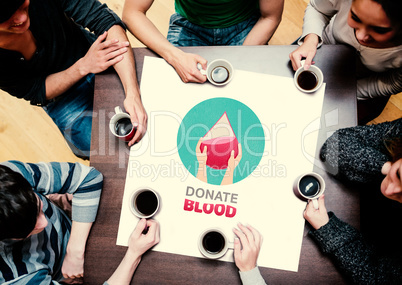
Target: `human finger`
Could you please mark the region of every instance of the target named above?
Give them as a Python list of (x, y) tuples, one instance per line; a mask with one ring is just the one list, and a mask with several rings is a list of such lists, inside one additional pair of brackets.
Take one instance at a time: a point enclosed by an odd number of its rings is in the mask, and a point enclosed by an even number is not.
[(198, 55), (196, 55), (196, 61), (201, 64), (201, 66), (205, 71), (207, 68), (207, 63), (208, 61), (204, 58)]
[(305, 58), (304, 66), (303, 64), (305, 70), (308, 70), (312, 64), (313, 62), (313, 58), (315, 54), (310, 52), (306, 55), (308, 56)]
[(234, 228), (233, 231), (236, 235), (240, 241), (243, 248), (244, 250), (244, 248), (248, 248), (249, 247), (248, 240), (245, 234), (241, 231), (236, 228)]
[(95, 41), (94, 44), (99, 44), (103, 42), (106, 38), (108, 33), (106, 30), (104, 33), (99, 36), (98, 37)]
[(240, 143), (238, 145), (238, 154), (236, 158), (238, 158), (240, 160), (242, 157), (242, 147)]
[(235, 260), (238, 260), (240, 258), (241, 254), (241, 245), (240, 241), (238, 237), (237, 236), (234, 240), (234, 254)]
[(300, 52), (299, 53), (299, 48), (298, 48), (289, 55), (292, 67), (295, 72), (301, 65), (301, 62), (302, 56)]
[(133, 232), (133, 234), (137, 237), (141, 236), (143, 232), (147, 227), (147, 222), (145, 218), (141, 218), (143, 219), (140, 219), (135, 228)]
[(247, 225), (247, 228), (252, 232), (254, 239), (255, 243), (260, 246), (262, 243), (262, 239), (263, 239), (261, 234), (260, 234), (258, 230), (257, 230), (253, 227), (251, 225)]
[(251, 230), (247, 227), (240, 223), (238, 223), (238, 226), (246, 236), (249, 243), (255, 241), (254, 236)]

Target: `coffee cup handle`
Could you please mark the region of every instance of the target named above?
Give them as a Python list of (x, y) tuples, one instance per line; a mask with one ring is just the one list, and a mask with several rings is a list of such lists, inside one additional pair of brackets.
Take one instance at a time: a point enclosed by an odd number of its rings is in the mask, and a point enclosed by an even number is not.
[(116, 106), (115, 109), (114, 108), (116, 114), (119, 113), (123, 113), (122, 108), (121, 110), (120, 106)]
[(317, 211), (319, 209), (318, 200), (319, 199), (313, 199), (311, 200), (313, 204), (313, 206)]
[(206, 70), (202, 69), (202, 67), (200, 63), (197, 63), (197, 68), (201, 73), (202, 75), (206, 75)]
[(234, 242), (228, 242), (227, 250), (228, 249), (229, 250), (230, 249), (234, 250)]

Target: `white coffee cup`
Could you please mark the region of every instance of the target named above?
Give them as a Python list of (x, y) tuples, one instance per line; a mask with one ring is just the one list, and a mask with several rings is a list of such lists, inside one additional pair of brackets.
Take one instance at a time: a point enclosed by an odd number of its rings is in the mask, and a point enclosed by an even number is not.
[(315, 65), (311, 65), (306, 71), (304, 68), (304, 60), (301, 61), (302, 67), (298, 68), (294, 75), (294, 83), (297, 88), (301, 91), (307, 93), (312, 93), (316, 91), (322, 86), (324, 79), (324, 77), (322, 71)]
[[(132, 125), (130, 117), (131, 116), (127, 113), (123, 112), (121, 108), (118, 106), (116, 107), (115, 108), (115, 113), (110, 120), (109, 125), (110, 131), (111, 131), (113, 135), (126, 142), (131, 140), (134, 136), (136, 128), (136, 127)], [(116, 128), (118, 128), (117, 125), (120, 122), (122, 122), (122, 120), (126, 121), (128, 125), (132, 126), (130, 130), (123, 133), (118, 133)]]
[(319, 210), (318, 202), (318, 198), (324, 193), (325, 189), (325, 182), (323, 178), (318, 174), (314, 172), (309, 172), (301, 175), (294, 181), (293, 190), (296, 196), (303, 200), (311, 200), (315, 209)]
[(133, 192), (129, 201), (131, 210), (133, 214), (139, 218), (150, 218), (154, 216), (158, 212), (160, 205), (160, 198), (158, 193), (154, 190), (148, 187), (142, 187)]
[(198, 242), (198, 246), (201, 253), (206, 257), (210, 259), (218, 259), (224, 256), (229, 249), (234, 249), (234, 243), (230, 242), (222, 230), (218, 228), (208, 228), (200, 234)]
[(222, 86), (228, 84), (232, 79), (234, 75), (234, 71), (233, 67), (230, 62), (224, 59), (216, 59), (211, 62), (207, 64), (207, 69), (205, 70), (202, 69), (201, 64), (197, 64), (198, 69), (200, 70), (202, 74), (207, 76), (208, 81), (214, 85), (218, 86)]

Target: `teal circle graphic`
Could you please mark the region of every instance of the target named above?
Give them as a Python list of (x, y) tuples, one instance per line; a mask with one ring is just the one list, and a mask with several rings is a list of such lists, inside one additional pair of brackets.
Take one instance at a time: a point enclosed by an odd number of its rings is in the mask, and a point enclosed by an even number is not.
[[(204, 137), (208, 132), (226, 112), (226, 116), (229, 121), (235, 136), (241, 145), (242, 154), (240, 160), (233, 173), (233, 183), (239, 182), (250, 175), (258, 165), (264, 152), (265, 144), (265, 135), (260, 121), (253, 111), (246, 105), (236, 100), (227, 98), (212, 98), (199, 103), (190, 110), (183, 119), (179, 128), (177, 136), (177, 148), (182, 162), (189, 172), (195, 177), (197, 177), (198, 169), (198, 163), (196, 151), (197, 145), (200, 139)], [(214, 185), (221, 185), (228, 175), (225, 169), (216, 169), (206, 166), (207, 182)]]

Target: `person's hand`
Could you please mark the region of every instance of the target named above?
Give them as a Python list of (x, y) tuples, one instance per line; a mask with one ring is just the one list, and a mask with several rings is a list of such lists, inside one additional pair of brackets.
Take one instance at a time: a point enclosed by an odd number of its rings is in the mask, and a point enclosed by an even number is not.
[(177, 50), (178, 52), (176, 56), (169, 62), (174, 68), (181, 79), (185, 83), (193, 82), (196, 83), (203, 83), (207, 80), (206, 75), (203, 75), (199, 69), (196, 67), (199, 62), (204, 70), (207, 68), (207, 60), (200, 56), (196, 54), (186, 53), (180, 50)]
[(65, 279), (78, 279), (83, 277), (84, 275), (84, 254), (80, 252), (75, 252), (70, 248), (68, 248), (63, 262), (62, 269), (62, 274)]
[(201, 137), (198, 142), (196, 148), (196, 156), (198, 163), (198, 169), (196, 177), (200, 180), (204, 182), (207, 182), (207, 170), (206, 166), (207, 160), (207, 146), (204, 146), (203, 150), (201, 151), (200, 147), (202, 143), (202, 137)]
[(124, 101), (124, 107), (126, 111), (130, 114), (132, 124), (136, 129), (134, 136), (128, 144), (128, 146), (132, 146), (135, 143), (141, 140), (141, 138), (145, 135), (147, 128), (147, 122), (148, 118), (145, 110), (141, 101), (140, 97), (128, 94)]
[(234, 253), (235, 263), (241, 272), (248, 271), (254, 269), (257, 265), (257, 261), (260, 250), (262, 243), (263, 238), (259, 232), (251, 226), (245, 226), (240, 223), (239, 222), (238, 226), (240, 230), (236, 229), (232, 229), (238, 238), (235, 238), (234, 243)]
[[(128, 246), (128, 250), (135, 258), (139, 258), (148, 250), (155, 245), (159, 243), (160, 239), (160, 233), (159, 224), (157, 221), (150, 219), (149, 220), (142, 218), (138, 223), (136, 227), (131, 234), (129, 240)], [(146, 234), (143, 232), (146, 231)]]
[(97, 39), (91, 46), (84, 57), (79, 60), (81, 64), (79, 69), (82, 75), (85, 76), (90, 73), (99, 73), (104, 71), (115, 64), (119, 62), (124, 58), (123, 54), (127, 52), (129, 44), (129, 42), (120, 42), (116, 39), (112, 40), (105, 40), (107, 36), (107, 32), (102, 33)]
[(197, 144), (196, 149), (196, 154), (197, 160), (199, 164), (199, 168), (201, 167), (205, 167), (207, 159), (207, 146), (204, 145), (204, 147), (202, 151), (200, 148), (202, 143), (202, 139), (201, 137)]
[(329, 222), (329, 218), (325, 205), (325, 200), (324, 195), (323, 195), (318, 198), (318, 200), (319, 210), (315, 209), (311, 200), (309, 200), (305, 210), (304, 213), (304, 217), (310, 224), (316, 230), (320, 228)]
[(242, 159), (242, 150), (240, 142), (238, 145), (238, 154), (235, 159), (235, 151), (233, 150), (232, 149), (231, 154), (228, 161), (228, 166), (225, 173), (224, 177), (222, 180), (221, 185), (226, 185), (233, 184), (234, 174), (235, 169), (238, 165), (239, 164), (241, 159)]
[(300, 46), (289, 55), (292, 65), (293, 70), (295, 71), (299, 68), (301, 67), (301, 61), (304, 57), (305, 59), (304, 67), (306, 70), (314, 63), (313, 59), (316, 53), (319, 39), (317, 35), (313, 34), (308, 34), (304, 39), (304, 43)]
[(386, 198), (397, 201), (397, 202), (402, 203), (402, 180), (401, 176), (402, 170), (402, 158), (393, 163), (389, 162), (385, 163), (382, 168), (382, 172), (385, 176), (381, 184), (381, 192)]
[(235, 158), (235, 152), (233, 149), (231, 152), (230, 159), (229, 157), (228, 164), (228, 171), (230, 171), (233, 173), (235, 169), (238, 165), (240, 162), (242, 158), (242, 148), (240, 142), (238, 145), (238, 154)]

